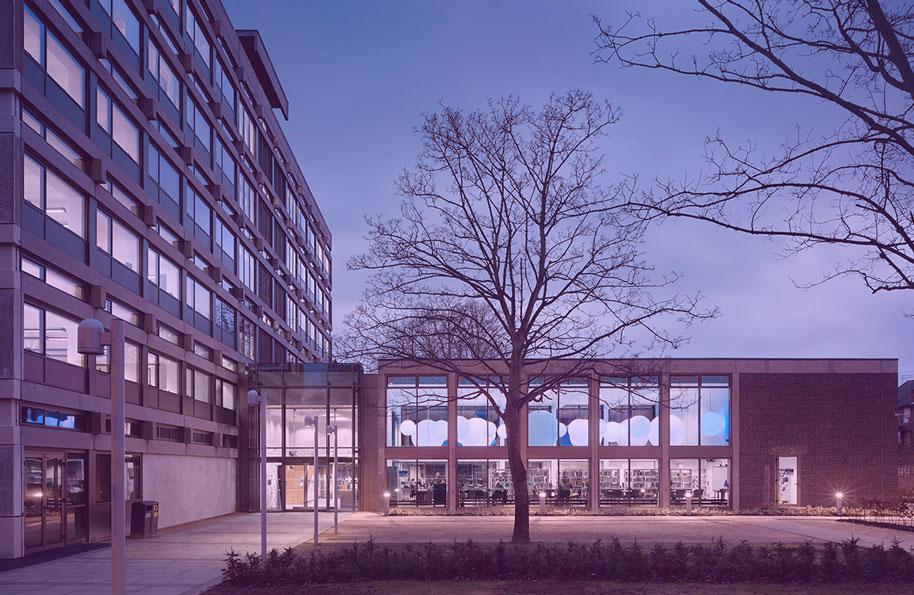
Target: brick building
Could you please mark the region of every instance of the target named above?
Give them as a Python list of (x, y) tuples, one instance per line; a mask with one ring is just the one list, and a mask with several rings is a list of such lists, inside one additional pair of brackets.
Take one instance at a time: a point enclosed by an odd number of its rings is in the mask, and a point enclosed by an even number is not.
[[(673, 359), (602, 362), (591, 376), (568, 380), (541, 403), (530, 403), (520, 441), (529, 472), (529, 490), (534, 502), (541, 493), (551, 502), (585, 508), (636, 506), (664, 508), (694, 504), (748, 511), (778, 506), (834, 505), (836, 492), (843, 492), (846, 504), (895, 501), (898, 493), (895, 408), (897, 377), (897, 360)], [(460, 376), (387, 361), (377, 375), (365, 376), (359, 407), (359, 460), (362, 507), (376, 510), (386, 493), (394, 506), (436, 506), (448, 509), (511, 502), (516, 486), (510, 485), (504, 430), (488, 401), (465, 378), (486, 376), (470, 367)]]
[(82, 356), (76, 350), (76, 326), (81, 318), (96, 317), (107, 326), (114, 316), (127, 321), (127, 498), (159, 500), (162, 527), (238, 510), (239, 411), (253, 363), (324, 362), (330, 354), (330, 233), (276, 116), (288, 117), (289, 104), (258, 32), (236, 31), (220, 2), (195, 0), (7, 0), (0, 7), (0, 391), (0, 559), (108, 537), (110, 515), (110, 407), (107, 357)]

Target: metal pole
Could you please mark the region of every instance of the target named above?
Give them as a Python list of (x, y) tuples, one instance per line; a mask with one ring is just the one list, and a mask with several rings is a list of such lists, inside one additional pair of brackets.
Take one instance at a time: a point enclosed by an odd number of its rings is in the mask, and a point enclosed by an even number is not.
[(122, 595), (125, 591), (125, 564), (126, 550), (125, 518), (126, 514), (125, 505), (126, 500), (125, 489), (126, 478), (125, 427), (125, 325), (124, 321), (114, 318), (111, 327), (111, 339), (109, 348), (110, 364), (112, 435), (111, 458), (111, 510), (112, 576), (111, 589), (113, 595)]
[(266, 419), (266, 399), (258, 394), (258, 401), (260, 428), (260, 497), (261, 504), (260, 506), (261, 524), (261, 561), (266, 561), (267, 543), (267, 470)]
[(318, 523), (318, 506), (319, 484), (319, 457), (318, 434), (318, 419), (316, 415), (313, 419), (314, 423), (314, 517), (313, 521), (314, 527), (314, 544), (317, 545), (319, 532)]
[(338, 476), (338, 426), (335, 426), (334, 431), (334, 461), (333, 468), (334, 490), (334, 533), (338, 535), (338, 523), (339, 501), (339, 488), (340, 484)]

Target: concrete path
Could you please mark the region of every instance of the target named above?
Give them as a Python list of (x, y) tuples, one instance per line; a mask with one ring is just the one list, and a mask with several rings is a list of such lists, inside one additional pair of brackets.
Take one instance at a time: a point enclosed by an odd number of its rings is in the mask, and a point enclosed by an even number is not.
[[(841, 522), (832, 517), (793, 517), (723, 516), (571, 516), (531, 517), (531, 539), (543, 541), (606, 541), (616, 537), (625, 542), (660, 543), (707, 543), (722, 537), (727, 542), (761, 544), (840, 541), (853, 537), (859, 538), (861, 545), (883, 544), (888, 547), (896, 537), (904, 547), (914, 547), (914, 533)], [(514, 518), (510, 516), (383, 516), (362, 512), (352, 514), (342, 526), (339, 536), (328, 535), (324, 543), (363, 542), (373, 537), (377, 543), (415, 543), (463, 541), (471, 539), (478, 542), (510, 540)]]
[[(127, 590), (132, 593), (167, 594), (196, 594), (221, 580), (224, 556), (230, 548), (238, 552), (260, 552), (260, 515), (255, 513), (230, 515), (163, 530), (153, 539), (127, 541)], [(0, 592), (5, 595), (22, 594), (60, 595), (74, 593), (110, 593), (110, 548), (103, 548), (0, 573)], [(268, 517), (268, 548), (283, 548), (311, 541), (313, 537), (313, 513), (272, 513)], [(333, 513), (320, 513), (319, 524), (320, 530), (332, 529)]]

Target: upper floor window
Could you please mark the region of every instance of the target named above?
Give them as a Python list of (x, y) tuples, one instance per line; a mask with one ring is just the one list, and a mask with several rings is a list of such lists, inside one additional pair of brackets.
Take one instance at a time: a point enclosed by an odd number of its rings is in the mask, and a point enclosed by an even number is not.
[(186, 95), (185, 108), (185, 118), (187, 123), (194, 132), (197, 139), (203, 146), (208, 153), (211, 152), (211, 126), (206, 117), (189, 93)]
[(180, 299), (180, 270), (176, 264), (166, 257), (160, 254), (152, 248), (148, 246), (147, 251), (147, 280), (176, 299)]
[(600, 419), (599, 423), (600, 441), (601, 446), (660, 446), (660, 397), (659, 380), (657, 376), (629, 377), (607, 377), (601, 378), (599, 390), (599, 403)]
[(442, 376), (388, 377), (386, 396), (387, 418), (387, 446), (441, 446), (445, 444), (448, 434), (448, 403), (446, 378)]
[(243, 141), (250, 151), (251, 155), (256, 156), (256, 123), (244, 104), (240, 103), (236, 113), (237, 127)]
[(245, 175), (239, 175), (238, 199), (241, 209), (251, 222), (256, 224), (256, 193)]
[(185, 211), (188, 218), (188, 222), (193, 225), (194, 236), (204, 241), (208, 248), (211, 231), (211, 223), (212, 211), (204, 198), (193, 190), (190, 184), (186, 184), (185, 191)]
[(83, 299), (84, 295), (84, 288), (82, 284), (67, 275), (60, 272), (55, 268), (46, 266), (23, 255), (21, 261), (21, 271), (44, 282), (44, 283), (78, 299)]
[(24, 108), (22, 110), (22, 122), (39, 135), (44, 138), (46, 142), (67, 160), (80, 170), (84, 170), (85, 164), (82, 154), (66, 141), (31, 112)]
[(25, 50), (65, 92), (80, 108), (85, 109), (85, 96), (86, 74), (85, 69), (61, 43), (55, 35), (49, 31), (28, 6), (23, 6), (24, 22), (24, 46)]
[(150, 39), (147, 46), (147, 68), (157, 82), (160, 89), (175, 108), (180, 110), (180, 79), (167, 61), (162, 55), (155, 43)]
[(139, 237), (118, 221), (105, 212), (99, 209), (97, 213), (96, 244), (98, 248), (135, 273), (139, 273), (139, 264), (140, 242)]
[(139, 164), (140, 146), (140, 132), (139, 128), (110, 97), (99, 85), (97, 89), (97, 110), (96, 121), (99, 127), (109, 135), (117, 146), (127, 154), (134, 163)]
[(234, 85), (222, 64), (221, 60), (217, 58), (214, 62), (214, 86), (220, 90), (223, 100), (223, 104), (228, 110), (232, 116), (231, 120), (234, 120), (236, 93)]
[(86, 200), (81, 194), (61, 178), (28, 155), (24, 155), (24, 199), (41, 211), (48, 217), (81, 238), (85, 238), (85, 218)]
[(168, 357), (150, 351), (147, 355), (147, 384), (161, 390), (176, 394), (179, 394), (179, 365), (177, 361)]
[(198, 401), (209, 403), (211, 402), (210, 380), (210, 375), (198, 370), (187, 367), (185, 370), (185, 396)]
[(200, 282), (188, 274), (186, 288), (186, 305), (207, 319), (211, 319), (211, 292)]
[(237, 387), (233, 383), (217, 378), (216, 381), (216, 397), (220, 406), (227, 409), (234, 410), (236, 406), (236, 397)]
[(138, 56), (140, 55), (140, 26), (139, 21), (136, 16), (123, 0), (98, 0), (101, 7), (111, 20), (112, 25), (123, 37)]
[(506, 399), (496, 382), (483, 378), (459, 378), (457, 390), (457, 446), (504, 446), (507, 436), (505, 427), (498, 412), (505, 411)]
[(680, 445), (730, 445), (730, 405), (729, 376), (673, 376), (671, 380), (670, 399), (670, 444), (675, 446)]
[(78, 321), (74, 319), (26, 302), (24, 306), (23, 329), (23, 345), (25, 350), (34, 352), (51, 359), (82, 367), (86, 366), (85, 357), (78, 352), (77, 345), (77, 332)]
[[(541, 399), (530, 403), (528, 407), (528, 445), (533, 446), (588, 446), (588, 427), (589, 395), (587, 379), (575, 379), (562, 380), (557, 387), (545, 391)], [(540, 379), (531, 379), (530, 384), (536, 386), (544, 381)]]
[(211, 46), (209, 41), (199, 25), (197, 18), (188, 1), (185, 5), (185, 29), (193, 44), (196, 51), (208, 68), (211, 68)]
[(217, 170), (221, 171), (224, 182), (228, 184), (233, 190), (228, 194), (234, 194), (234, 190), (237, 168), (236, 162), (217, 135), (214, 135), (213, 142), (214, 165)]
[(173, 205), (178, 205), (180, 200), (180, 175), (177, 169), (161, 152), (158, 148), (151, 144), (148, 149), (149, 159), (148, 175), (158, 188), (159, 193), (157, 197), (160, 203), (163, 197), (168, 199)]

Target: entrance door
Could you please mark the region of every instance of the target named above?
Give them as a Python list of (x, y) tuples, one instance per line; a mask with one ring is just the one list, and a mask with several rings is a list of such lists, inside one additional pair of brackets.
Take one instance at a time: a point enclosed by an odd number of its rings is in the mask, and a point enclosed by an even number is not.
[(271, 462), (267, 461), (267, 480), (267, 511), (279, 511), (284, 510), (284, 492), (283, 487), (284, 483), (283, 476), (284, 467), (281, 463)]
[[(287, 463), (284, 467), (284, 500), (285, 510), (313, 510), (315, 504), (314, 463), (298, 462), (296, 463)], [(319, 465), (319, 472), (317, 494), (317, 506), (321, 509), (326, 509), (328, 505), (329, 481), (328, 474), (328, 466), (322, 461)]]
[(798, 480), (797, 457), (778, 457), (778, 483), (777, 487), (778, 499), (779, 504), (792, 505), (798, 504)]
[(26, 549), (33, 550), (70, 543), (83, 542), (87, 539), (86, 488), (86, 453), (42, 452), (26, 451), (24, 459), (24, 539)]

